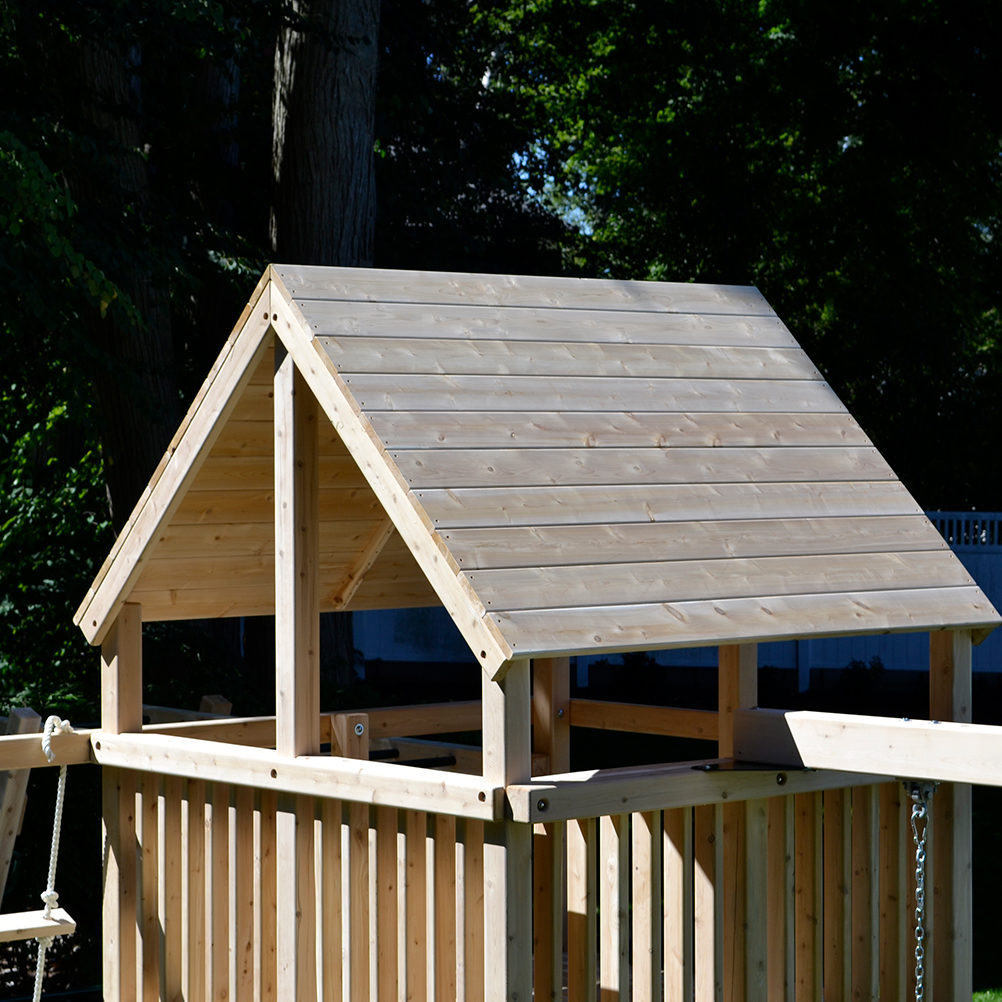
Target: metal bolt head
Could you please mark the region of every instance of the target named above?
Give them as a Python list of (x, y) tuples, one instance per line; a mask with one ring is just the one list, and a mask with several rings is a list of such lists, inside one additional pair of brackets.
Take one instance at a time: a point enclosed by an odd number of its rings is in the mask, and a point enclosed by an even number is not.
[(787, 776), (784, 772), (777, 773), (776, 779), (777, 785), (781, 786), (786, 784), (787, 780)]
[(365, 729), (363, 724), (360, 722), (355, 725), (354, 729), (355, 735), (361, 737), (364, 733)]
[(564, 715), (564, 710), (565, 709), (561, 708), (557, 710), (557, 716), (559, 717), (563, 717)]
[(537, 810), (542, 813), (548, 809), (548, 801), (544, 798), (540, 798), (537, 802)]

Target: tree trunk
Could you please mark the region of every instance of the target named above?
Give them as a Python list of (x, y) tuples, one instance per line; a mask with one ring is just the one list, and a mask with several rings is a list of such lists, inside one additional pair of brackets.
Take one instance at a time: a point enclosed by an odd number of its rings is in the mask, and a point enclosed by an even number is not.
[[(272, 168), (274, 188), (270, 228), (271, 245), (276, 259), (300, 264), (372, 266), (376, 199), (373, 156), (380, 0), (295, 0), (294, 9), (300, 24), (280, 30), (276, 48), (274, 83)], [(321, 616), (321, 669), (339, 690), (355, 679), (354, 644), (351, 613), (332, 613)]]
[(168, 287), (164, 278), (158, 281), (150, 266), (142, 233), (150, 208), (150, 189), (146, 161), (140, 150), (140, 97), (137, 71), (140, 57), (138, 47), (110, 47), (87, 41), (81, 48), (82, 117), (104, 145), (104, 158), (82, 166), (76, 176), (90, 203), (109, 218), (132, 221), (132, 241), (125, 244), (121, 270), (110, 276), (130, 297), (146, 325), (141, 327), (131, 323), (120, 308), (112, 307), (104, 319), (95, 322), (93, 337), (104, 358), (95, 375), (95, 388), (104, 425), (105, 472), (113, 521), (121, 528), (157, 466), (179, 422), (180, 408), (174, 364)]
[(276, 45), (273, 117), (273, 170), (274, 192), (270, 229), (272, 247), (277, 259), (300, 264), (363, 266), (372, 265), (375, 218), (375, 182), (373, 158), (379, 0), (297, 0), (293, 7), (302, 20), (298, 26), (282, 28)]

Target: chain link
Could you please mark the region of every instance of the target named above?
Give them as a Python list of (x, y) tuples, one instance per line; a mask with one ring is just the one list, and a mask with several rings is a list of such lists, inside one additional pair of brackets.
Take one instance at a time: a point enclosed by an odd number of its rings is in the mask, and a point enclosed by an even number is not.
[(913, 802), (911, 814), (911, 825), (914, 843), (916, 847), (915, 858), (916, 901), (915, 914), (915, 1002), (924, 1002), (924, 941), (926, 933), (925, 926), (925, 892), (926, 842), (928, 833), (930, 801), (939, 783), (925, 782), (905, 782), (904, 786)]

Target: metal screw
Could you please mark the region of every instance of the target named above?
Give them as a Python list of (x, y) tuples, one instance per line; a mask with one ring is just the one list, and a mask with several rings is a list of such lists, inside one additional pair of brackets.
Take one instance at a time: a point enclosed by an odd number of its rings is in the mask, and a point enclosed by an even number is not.
[(544, 798), (540, 798), (537, 803), (537, 810), (540, 812), (545, 812), (548, 808), (548, 801)]
[(785, 785), (787, 781), (787, 777), (785, 773), (781, 772), (777, 774), (776, 779), (777, 785)]
[(558, 709), (557, 714), (558, 718), (564, 716), (564, 710), (561, 708), (562, 709)]
[(361, 737), (364, 733), (365, 729), (363, 724), (360, 722), (355, 725), (354, 729), (355, 735)]

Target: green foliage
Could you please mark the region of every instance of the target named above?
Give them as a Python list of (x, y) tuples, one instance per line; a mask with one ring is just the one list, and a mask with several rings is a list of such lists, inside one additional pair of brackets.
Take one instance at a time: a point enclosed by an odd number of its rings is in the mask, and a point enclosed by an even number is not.
[(495, 80), (531, 106), (534, 138), (522, 153), (526, 189), (578, 225), (577, 237), (563, 245), (567, 268), (612, 276), (758, 285), (925, 507), (1002, 506), (1002, 474), (984, 460), (1000, 432), (1002, 258), (997, 237), (1002, 209), (1002, 108), (992, 96), (998, 76), (1002, 8), (985, 2), (819, 3), (814, 0), (679, 0), (662, 4), (537, 0), (531, 3), (483, 4), (479, 10), (497, 41), (490, 55)]

